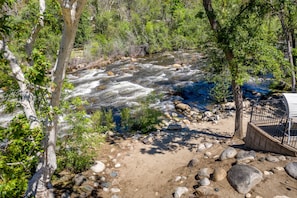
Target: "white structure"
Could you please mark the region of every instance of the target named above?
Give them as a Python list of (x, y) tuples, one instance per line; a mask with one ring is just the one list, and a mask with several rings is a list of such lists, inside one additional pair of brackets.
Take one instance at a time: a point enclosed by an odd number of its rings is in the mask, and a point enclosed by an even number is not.
[(286, 111), (288, 118), (287, 116), (288, 126), (288, 144), (290, 140), (290, 138), (291, 128), (295, 122), (296, 124), (297, 122), (297, 93), (283, 93), (283, 99), (286, 107)]

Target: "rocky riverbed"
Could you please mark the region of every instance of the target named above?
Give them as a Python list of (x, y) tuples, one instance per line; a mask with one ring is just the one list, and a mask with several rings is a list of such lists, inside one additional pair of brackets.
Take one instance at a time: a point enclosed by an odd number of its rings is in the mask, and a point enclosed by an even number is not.
[[(227, 108), (219, 114), (204, 113), (200, 121), (193, 120), (190, 112), (194, 110), (182, 102), (175, 105), (176, 113), (169, 113), (165, 120), (166, 126), (159, 130), (146, 135), (137, 134), (128, 136), (112, 133), (108, 134), (108, 141), (104, 144), (99, 152), (94, 164), (88, 171), (75, 175), (61, 175), (61, 179), (56, 181), (56, 187), (64, 183), (71, 184), (69, 189), (62, 188), (56, 191), (62, 197), (71, 197), (142, 198), (160, 197), (164, 198), (201, 197), (227, 197), (236, 198), (251, 197), (264, 198), (268, 197), (279, 198), (296, 197), (297, 191), (297, 158), (295, 157), (251, 150), (245, 146), (243, 141), (231, 138), (234, 127), (234, 109), (230, 108), (230, 104), (223, 106)], [(244, 122), (245, 126), (249, 120), (250, 106), (245, 106)], [(175, 116), (180, 114), (185, 116)], [(212, 115), (221, 115), (216, 117)]]

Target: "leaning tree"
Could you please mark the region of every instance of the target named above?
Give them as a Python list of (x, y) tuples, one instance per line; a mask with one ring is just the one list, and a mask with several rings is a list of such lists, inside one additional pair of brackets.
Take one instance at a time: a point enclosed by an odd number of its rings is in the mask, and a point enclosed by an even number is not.
[[(58, 0), (63, 18), (63, 26), (62, 37), (60, 42), (60, 46), (56, 61), (51, 69), (51, 81), (43, 88), (47, 90), (48, 102), (48, 107), (49, 111), (47, 117), (43, 123), (38, 116), (34, 104), (34, 95), (31, 90), (30, 80), (26, 79), (20, 63), (15, 55), (9, 48), (9, 38), (8, 34), (2, 34), (2, 39), (0, 42), (1, 56), (6, 60), (10, 67), (15, 80), (16, 80), (19, 88), (20, 99), (20, 103), (27, 118), (30, 123), (30, 128), (33, 129), (40, 128), (44, 130), (45, 136), (43, 143), (44, 151), (39, 157), (39, 162), (35, 173), (28, 183), (28, 188), (25, 197), (53, 197), (53, 193), (51, 183), (51, 178), (57, 167), (56, 154), (56, 144), (58, 117), (56, 110), (59, 108), (63, 82), (64, 81), (67, 65), (74, 42), (75, 37), (79, 22), (80, 17), (87, 0)], [(30, 56), (34, 48), (34, 44), (38, 34), (43, 25), (44, 16), (43, 15), (46, 9), (45, 2), (44, 0), (39, 0), (40, 12), (35, 14), (38, 17), (37, 24), (33, 27), (30, 35), (25, 45), (27, 55)], [(2, 5), (7, 6), (4, 1), (0, 3)], [(9, 32), (9, 28), (4, 28)]]

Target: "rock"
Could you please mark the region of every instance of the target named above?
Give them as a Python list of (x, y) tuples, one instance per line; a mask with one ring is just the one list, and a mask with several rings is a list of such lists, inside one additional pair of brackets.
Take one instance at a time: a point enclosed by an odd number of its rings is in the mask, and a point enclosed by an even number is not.
[(204, 144), (206, 149), (208, 149), (212, 147), (213, 145), (213, 143), (205, 142)]
[(215, 181), (220, 181), (226, 178), (227, 174), (226, 170), (222, 169), (224, 168), (219, 167), (217, 168), (215, 168), (212, 176), (214, 182)]
[(286, 159), (286, 157), (282, 155), (280, 156), (279, 157), (280, 162), (281, 161), (285, 161)]
[(227, 178), (231, 186), (240, 193), (244, 194), (248, 193), (251, 189), (263, 179), (263, 174), (257, 168), (247, 165), (242, 164), (239, 164), (235, 165), (228, 171)]
[(266, 157), (266, 160), (270, 162), (279, 162), (279, 158), (278, 157), (269, 155), (269, 156)]
[(266, 176), (273, 175), (273, 172), (271, 171), (265, 171), (262, 173)]
[(61, 198), (71, 198), (71, 196), (69, 192), (63, 192), (61, 196)]
[(75, 175), (75, 177), (73, 179), (74, 182), (76, 186), (80, 186), (85, 180), (86, 182), (86, 177), (80, 174), (79, 174)]
[(177, 187), (175, 190), (174, 194), (174, 198), (181, 198), (181, 196), (189, 191), (188, 188), (184, 187)]
[(204, 196), (209, 196), (213, 194), (214, 192), (212, 187), (208, 186), (200, 186), (200, 187), (196, 189), (196, 191), (199, 195)]
[(246, 151), (242, 150), (238, 152), (236, 156), (237, 161), (240, 162), (247, 162), (255, 160), (256, 155), (255, 151)]
[(210, 178), (210, 176), (213, 172), (213, 169), (209, 168), (201, 168), (198, 172), (196, 176), (196, 180), (202, 179), (206, 177), (206, 178)]
[(108, 188), (112, 185), (108, 182), (103, 182), (102, 184), (101, 182), (101, 187), (104, 188)]
[(251, 198), (253, 196), (249, 193), (248, 192), (245, 196), (245, 198)]
[(78, 191), (81, 197), (83, 194), (83, 197), (87, 197), (91, 195), (91, 194), (94, 189), (95, 188), (89, 185), (82, 185), (84, 186), (80, 186), (80, 189), (79, 187)]
[(210, 184), (210, 180), (206, 177), (204, 178), (202, 178), (199, 182), (200, 186), (208, 186)]
[(209, 152), (205, 152), (204, 156), (208, 158), (210, 158), (212, 155), (212, 153), (208, 151)]
[(199, 160), (197, 158), (193, 158), (195, 159), (190, 160), (187, 166), (188, 167), (194, 167), (199, 164)]
[(191, 111), (191, 107), (189, 105), (182, 103), (179, 101), (175, 101), (174, 104), (175, 104), (175, 108), (177, 111), (182, 113), (187, 112), (189, 113)]
[(182, 126), (179, 124), (169, 124), (167, 128), (167, 130), (182, 130)]
[(96, 164), (91, 167), (91, 170), (96, 173), (98, 173), (102, 172), (105, 168), (105, 164), (100, 161), (96, 161)]
[(236, 149), (232, 147), (228, 147), (228, 148), (224, 150), (221, 154), (219, 158), (221, 161), (228, 159), (233, 158), (235, 157), (237, 153)]
[(117, 177), (118, 175), (118, 173), (114, 171), (113, 170), (110, 174), (111, 177)]
[(297, 162), (292, 162), (288, 163), (285, 167), (285, 171), (286, 169), (287, 174), (296, 179), (297, 179)]
[(202, 143), (198, 145), (197, 152), (200, 152), (206, 149), (205, 145), (206, 144)]
[(120, 191), (120, 189), (118, 188), (112, 188), (109, 190), (113, 193), (119, 193)]
[(122, 164), (118, 163), (116, 165), (115, 163), (115, 168), (118, 168), (122, 166), (120, 165)]
[(181, 180), (183, 178), (181, 176), (177, 176), (175, 179), (175, 182), (177, 182)]
[(284, 167), (274, 167), (272, 170), (273, 173), (278, 173), (276, 172), (284, 171)]

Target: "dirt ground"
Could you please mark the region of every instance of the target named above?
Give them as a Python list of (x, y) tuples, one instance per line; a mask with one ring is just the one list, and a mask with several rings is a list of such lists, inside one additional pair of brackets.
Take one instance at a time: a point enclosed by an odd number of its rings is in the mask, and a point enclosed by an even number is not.
[[(234, 116), (221, 120), (216, 124), (208, 122), (193, 124), (187, 126), (190, 130), (205, 134), (206, 135), (198, 138), (194, 136), (186, 139), (181, 139), (174, 149), (166, 149), (171, 142), (162, 140), (148, 144), (129, 138), (125, 140), (119, 140), (111, 144), (104, 145), (98, 158), (101, 160), (105, 158), (105, 162), (108, 168), (106, 172), (117, 171), (119, 176), (112, 178), (112, 188), (117, 188), (121, 191), (116, 193), (102, 191), (101, 196), (104, 198), (109, 198), (113, 196), (123, 198), (172, 198), (175, 191), (176, 187), (187, 187), (189, 191), (181, 197), (203, 197), (195, 191), (198, 183), (195, 176), (200, 168), (211, 168), (222, 167), (227, 171), (237, 159), (231, 159), (223, 161), (218, 161), (217, 159), (221, 152), (230, 145), (238, 149), (236, 150), (244, 149), (244, 141), (227, 138), (232, 135), (234, 128)], [(297, 198), (297, 180), (290, 178), (284, 170), (282, 171), (277, 171), (270, 175), (263, 175), (263, 181), (252, 189), (250, 193), (251, 197), (256, 197), (271, 198), (277, 196), (286, 196), (292, 198)], [(212, 181), (207, 188), (214, 196), (203, 196), (205, 197), (238, 198), (247, 196), (239, 193), (233, 189), (225, 178), (224, 180), (217, 182)], [(287, 157), (286, 161), (270, 162), (263, 160), (268, 155), (275, 155), (268, 153), (256, 152), (256, 159), (249, 164), (254, 166), (263, 172), (272, 170), (277, 167), (284, 167), (289, 161), (297, 161), (297, 157)], [(211, 148), (199, 152), (192, 146), (201, 143), (201, 137), (203, 141), (214, 142), (219, 139), (224, 141), (213, 145)], [(199, 159), (198, 165), (191, 168), (187, 167), (188, 162), (195, 158)], [(244, 116), (245, 128), (250, 117)], [(120, 164), (120, 167), (114, 168), (115, 163)], [(183, 178), (176, 182), (178, 176)], [(178, 134), (180, 137), (184, 134)], [(205, 157), (207, 153), (208, 157)], [(184, 144), (179, 143), (184, 142)]]

